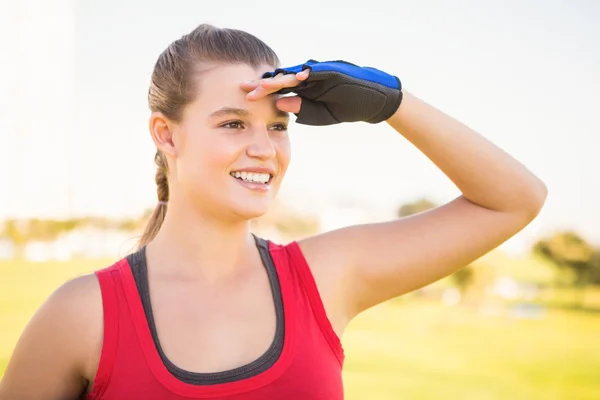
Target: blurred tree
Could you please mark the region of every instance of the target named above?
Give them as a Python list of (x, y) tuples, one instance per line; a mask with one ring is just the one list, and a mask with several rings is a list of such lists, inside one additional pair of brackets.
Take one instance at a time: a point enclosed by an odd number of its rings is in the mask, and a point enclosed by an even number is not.
[(600, 249), (596, 248), (577, 233), (572, 231), (564, 231), (555, 234), (550, 237), (542, 239), (535, 243), (532, 250), (534, 254), (540, 256), (558, 268), (558, 281), (561, 285), (565, 283), (577, 289), (576, 293), (575, 306), (582, 308), (585, 294), (585, 289), (589, 284), (600, 285)]
[(82, 226), (84, 221), (82, 218), (71, 218), (73, 219), (61, 220), (53, 221), (53, 224), (55, 224), (55, 229), (59, 231), (60, 233), (69, 232), (76, 229)]
[(4, 222), (3, 232), (3, 236), (10, 240), (13, 243), (15, 252), (14, 257), (18, 259), (22, 259), (25, 254), (25, 247), (29, 239), (27, 229), (27, 224), (23, 221), (9, 219)]
[(119, 221), (118, 225), (118, 229), (121, 230), (129, 232), (133, 232), (138, 230), (140, 224), (138, 219), (132, 218), (127, 218), (120, 221)]
[(598, 257), (597, 252), (599, 251), (578, 234), (572, 231), (558, 232), (549, 238), (544, 238), (535, 243), (533, 247), (534, 254), (541, 256), (559, 268), (563, 273), (561, 278), (564, 278), (565, 272), (573, 276), (569, 283), (579, 286), (584, 286), (591, 282), (594, 275)]
[(70, 231), (81, 225), (81, 220), (77, 219), (58, 220), (33, 218), (34, 219), (24, 220), (19, 222), (20, 226), (20, 231), (27, 236), (27, 240), (52, 241), (57, 239), (62, 234)]
[(100, 217), (85, 217), (60, 220), (35, 218), (27, 219), (9, 219), (4, 221), (0, 228), (0, 237), (8, 240), (14, 244), (15, 258), (24, 258), (27, 244), (32, 241), (37, 241), (50, 242), (56, 240), (63, 234), (79, 228), (113, 229), (130, 232), (141, 230), (147, 222), (148, 216), (146, 211), (136, 218), (112, 219)]
[(592, 267), (590, 273), (590, 283), (594, 285), (600, 286), (600, 249), (596, 248), (592, 256), (591, 261), (591, 265)]
[(274, 223), (274, 227), (281, 233), (288, 236), (300, 238), (313, 235), (319, 232), (320, 226), (320, 222), (316, 217), (308, 216), (295, 216), (291, 215), (286, 218), (278, 220)]
[(28, 228), (27, 226), (28, 238), (29, 240), (50, 241), (54, 240), (62, 233), (63, 229), (61, 225), (60, 221), (48, 220), (44, 220), (35, 218), (27, 221)]
[(455, 272), (450, 276), (454, 284), (460, 292), (462, 297), (464, 297), (468, 289), (474, 280), (474, 268), (470, 265), (469, 265)]
[(398, 211), (398, 216), (402, 218), (408, 216), (422, 212), (436, 207), (436, 204), (424, 198), (417, 200), (417, 201), (405, 204), (400, 207)]

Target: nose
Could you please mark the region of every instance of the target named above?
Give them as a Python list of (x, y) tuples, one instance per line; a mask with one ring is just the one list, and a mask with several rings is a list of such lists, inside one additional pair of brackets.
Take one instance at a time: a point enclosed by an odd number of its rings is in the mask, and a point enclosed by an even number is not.
[(273, 159), (276, 155), (276, 150), (271, 139), (268, 130), (262, 129), (254, 132), (252, 136), (252, 140), (250, 144), (247, 149), (247, 153), (249, 157), (260, 159), (261, 161), (265, 161)]

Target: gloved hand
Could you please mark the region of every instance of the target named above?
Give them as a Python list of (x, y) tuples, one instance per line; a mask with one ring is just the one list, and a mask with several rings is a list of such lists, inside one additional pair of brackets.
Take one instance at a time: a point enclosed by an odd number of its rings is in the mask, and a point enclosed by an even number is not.
[(345, 122), (351, 122), (362, 121), (370, 123), (377, 123), (387, 120), (396, 112), (402, 101), (402, 88), (400, 80), (396, 77), (374, 68), (368, 67), (362, 67), (343, 61), (334, 61), (320, 62), (310, 59), (306, 63), (286, 68), (279, 68), (273, 71), (263, 74), (263, 78), (273, 77), (279, 74), (295, 74), (307, 69), (311, 70), (308, 78), (296, 86), (283, 88), (274, 93), (282, 94), (295, 93), (302, 99), (300, 111), (296, 114), (298, 123), (309, 125), (330, 125)]

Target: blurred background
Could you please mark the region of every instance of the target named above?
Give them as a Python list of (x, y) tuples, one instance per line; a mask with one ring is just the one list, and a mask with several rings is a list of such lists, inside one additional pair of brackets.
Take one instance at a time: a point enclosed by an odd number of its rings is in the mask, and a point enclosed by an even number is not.
[[(347, 357), (344, 374), (347, 399), (600, 399), (600, 204), (598, 147), (600, 75), (600, 3), (592, 0), (562, 1), (409, 1), (381, 2), (303, 1), (297, 2), (110, 0), (7, 0), (0, 2), (0, 136), (0, 378), (22, 329), (45, 298), (64, 281), (106, 266), (133, 250), (156, 200), (152, 142), (148, 132), (146, 95), (154, 62), (166, 46), (201, 23), (247, 30), (264, 40), (278, 52), (283, 64), (297, 64), (310, 59), (342, 59), (379, 68), (399, 76), (408, 90), (485, 135), (540, 176), (549, 188), (548, 203), (532, 224), (502, 246), (444, 280), (371, 309), (353, 321), (343, 340)], [(383, 125), (347, 124), (322, 129), (292, 124), (293, 161), (276, 205), (253, 225), (257, 233), (278, 243), (352, 224), (380, 221), (419, 212), (451, 200), (459, 193), (449, 180), (403, 138)]]

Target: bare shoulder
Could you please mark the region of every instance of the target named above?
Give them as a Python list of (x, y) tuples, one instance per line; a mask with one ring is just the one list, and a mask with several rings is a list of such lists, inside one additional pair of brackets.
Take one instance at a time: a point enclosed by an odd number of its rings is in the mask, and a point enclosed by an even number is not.
[(76, 298), (78, 301), (83, 303), (82, 306), (88, 306), (100, 302), (101, 306), (101, 291), (98, 279), (95, 273), (90, 273), (88, 274), (82, 275), (69, 280), (64, 283), (55, 290), (49, 298), (48, 302), (55, 297), (55, 301), (59, 303), (63, 301), (65, 302), (64, 306), (72, 307), (75, 311), (81, 307), (75, 304), (69, 306), (67, 300)]
[(56, 336), (58, 341), (65, 337), (78, 338), (75, 342), (70, 342), (70, 347), (76, 348), (80, 345), (89, 345), (91, 340), (101, 336), (103, 322), (102, 297), (99, 283), (95, 274), (91, 273), (70, 279), (53, 291), (36, 312), (26, 328), (24, 336), (29, 333), (34, 336), (42, 330), (38, 328), (44, 327), (43, 334), (47, 339), (49, 335)]
[(97, 276), (93, 273), (74, 278), (61, 285), (50, 297), (47, 302), (50, 313), (57, 313), (60, 323), (71, 329), (70, 337), (77, 340), (78, 350), (77, 358), (81, 360), (83, 373), (87, 377), (93, 379), (96, 371), (100, 356), (103, 338), (103, 308), (101, 288)]
[(79, 334), (86, 334), (80, 338), (85, 340), (90, 335), (96, 335), (95, 326), (102, 326), (102, 320), (103, 314), (101, 289), (97, 278), (95, 274), (91, 273), (74, 278), (64, 283), (53, 292), (37, 312), (42, 316), (51, 317), (55, 319), (56, 323), (66, 327), (76, 328)]
[(100, 286), (95, 274), (88, 274), (69, 280), (56, 289), (44, 302), (35, 313), (23, 331), (13, 352), (0, 386), (0, 399), (11, 398), (75, 398), (87, 388), (89, 379), (93, 379), (101, 351), (103, 332), (103, 322), (102, 299)]
[[(345, 297), (344, 292), (349, 288), (345, 266), (348, 263), (343, 259), (344, 253), (336, 250), (343, 244), (343, 239), (335, 235), (323, 234), (319, 234), (298, 241), (298, 244), (313, 276), (327, 315), (337, 335), (341, 337), (346, 327), (350, 320), (347, 307), (343, 300)], [(339, 246), (332, 246), (336, 241), (339, 242)]]

